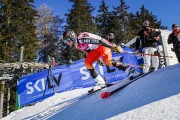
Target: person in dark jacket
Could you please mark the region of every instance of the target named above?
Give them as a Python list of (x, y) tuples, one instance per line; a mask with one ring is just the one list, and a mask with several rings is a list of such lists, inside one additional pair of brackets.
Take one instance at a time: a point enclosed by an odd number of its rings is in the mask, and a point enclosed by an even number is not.
[(161, 33), (159, 29), (150, 28), (150, 22), (146, 20), (146, 21), (143, 22), (143, 29), (138, 32), (136, 42), (136, 54), (140, 54), (139, 53), (140, 48), (142, 48), (142, 51), (144, 55), (143, 57), (144, 63), (143, 73), (147, 73), (150, 70), (157, 70), (159, 66), (159, 60), (158, 56), (153, 56), (157, 50), (158, 42), (160, 34)]
[(173, 44), (173, 48), (172, 49), (175, 53), (179, 63), (180, 63), (180, 33), (179, 26), (177, 24), (173, 24), (172, 27), (173, 30), (171, 34), (169, 35), (168, 40), (168, 44)]

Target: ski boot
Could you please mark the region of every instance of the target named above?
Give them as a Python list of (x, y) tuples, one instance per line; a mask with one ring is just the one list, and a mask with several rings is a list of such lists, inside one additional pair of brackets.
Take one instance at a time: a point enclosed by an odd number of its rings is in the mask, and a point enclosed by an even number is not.
[(128, 78), (131, 80), (140, 75), (140, 73), (138, 71), (131, 67), (128, 67), (125, 71), (127, 74), (128, 72)]
[(95, 85), (93, 86), (91, 90), (88, 91), (88, 93), (91, 93), (102, 89), (106, 87), (107, 87), (106, 80), (104, 79), (99, 75), (93, 80), (95, 81)]

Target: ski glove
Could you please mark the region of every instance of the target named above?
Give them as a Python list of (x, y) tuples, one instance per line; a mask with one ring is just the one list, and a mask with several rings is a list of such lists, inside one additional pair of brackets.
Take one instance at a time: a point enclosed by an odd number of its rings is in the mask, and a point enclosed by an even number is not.
[(116, 53), (123, 53), (123, 49), (119, 46), (113, 46), (111, 50)]
[(69, 66), (74, 62), (71, 60), (72, 59), (68, 60), (67, 65), (69, 65)]
[(104, 66), (104, 61), (103, 63), (102, 59), (101, 59), (97, 60), (97, 61), (100, 66)]

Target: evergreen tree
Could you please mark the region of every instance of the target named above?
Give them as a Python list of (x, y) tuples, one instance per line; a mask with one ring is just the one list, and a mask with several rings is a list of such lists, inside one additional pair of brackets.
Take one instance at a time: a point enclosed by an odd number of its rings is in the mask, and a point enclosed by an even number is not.
[(70, 29), (74, 30), (77, 34), (78, 33), (86, 31), (94, 33), (96, 32), (96, 28), (93, 18), (94, 17), (90, 14), (94, 11), (94, 7), (90, 5), (87, 1), (88, 0), (68, 0), (73, 3), (72, 7), (69, 14), (66, 14), (67, 18), (67, 26), (65, 26), (69, 29)]
[(109, 32), (111, 20), (110, 18), (111, 14), (108, 10), (109, 6), (106, 6), (105, 1), (103, 0), (102, 1), (98, 11), (99, 13), (98, 15), (97, 13), (96, 20), (96, 24), (98, 28), (98, 30), (101, 36), (108, 34), (110, 31)]
[(112, 13), (110, 17), (111, 19), (109, 32), (111, 32), (115, 34), (116, 40), (117, 41), (113, 41), (117, 44), (120, 43), (121, 39), (121, 30), (122, 26), (121, 26), (119, 17), (117, 13), (117, 12), (112, 11)]
[(36, 47), (35, 43), (37, 42), (37, 38), (35, 33), (36, 29), (35, 24), (34, 25), (35, 21), (34, 17), (37, 15), (37, 12), (32, 4), (34, 3), (34, 0), (20, 0), (16, 1), (10, 0), (1, 0), (0, 3), (0, 27), (1, 25), (0, 34), (0, 59), (8, 61), (19, 61), (19, 57), (20, 51), (21, 46), (24, 46), (25, 50), (24, 51), (24, 61), (31, 61), (35, 59), (35, 53)]
[[(78, 34), (82, 32), (87, 32), (96, 33), (97, 31), (97, 29), (94, 22), (93, 16), (91, 15), (92, 11), (93, 13), (94, 7), (91, 6), (87, 1), (88, 0), (70, 0), (68, 1), (73, 3), (73, 4), (71, 9), (70, 9), (68, 14), (66, 14), (67, 18), (67, 24), (66, 29), (70, 29), (75, 31)], [(72, 54), (71, 52), (72, 58), (72, 60), (77, 60), (83, 58), (84, 58), (84, 54), (81, 54), (83, 53), (76, 50), (77, 49), (72, 48)]]
[(61, 19), (59, 15), (54, 16), (53, 13), (52, 9), (50, 8), (45, 4), (43, 4), (43, 5), (39, 7), (38, 12), (39, 16), (36, 18), (37, 32), (40, 46), (38, 50), (38, 61), (49, 63), (50, 63), (50, 59), (51, 61), (52, 59), (52, 57), (56, 57), (58, 49), (57, 44), (59, 41), (59, 36), (61, 33), (62, 32), (60, 28), (62, 27), (63, 19)]
[(146, 20), (150, 21), (151, 25), (152, 28), (163, 29), (167, 29), (167, 27), (161, 25), (161, 23), (162, 25), (161, 20), (158, 20), (156, 15), (153, 15), (153, 13), (148, 11), (143, 4), (142, 7), (141, 6), (140, 11), (138, 11), (134, 14), (131, 13), (130, 21), (132, 29), (134, 29), (134, 33), (137, 33), (142, 27), (144, 21)]
[[(1, 0), (0, 3), (0, 60), (3, 60), (9, 62), (15, 62), (19, 61), (20, 49), (22, 45), (25, 49), (24, 50), (24, 61), (28, 62), (31, 61), (35, 60), (36, 52), (35, 53), (37, 39), (35, 31), (36, 31), (35, 23), (35, 19), (33, 18), (37, 15), (37, 11), (35, 10), (33, 5), (32, 5), (34, 1), (32, 0)], [(16, 86), (11, 86), (11, 90), (10, 103), (10, 112), (14, 110), (15, 110), (15, 105), (12, 103), (15, 103), (15, 100)], [(15, 85), (17, 81), (15, 80), (17, 76), (8, 83), (8, 87), (10, 82), (14, 85)]]
[[(116, 25), (112, 27), (115, 27), (111, 29), (115, 29), (112, 31), (115, 31), (116, 35), (116, 43), (118, 44), (122, 42), (126, 42), (125, 43), (131, 38), (130, 34), (131, 30), (129, 26), (129, 13), (127, 11), (129, 8), (130, 7), (126, 5), (124, 1), (125, 0), (120, 0), (120, 6), (116, 7), (113, 7), (114, 11), (112, 11), (113, 15), (113, 22), (117, 23), (115, 24), (117, 25), (113, 24)], [(120, 28), (117, 28), (118, 27)]]

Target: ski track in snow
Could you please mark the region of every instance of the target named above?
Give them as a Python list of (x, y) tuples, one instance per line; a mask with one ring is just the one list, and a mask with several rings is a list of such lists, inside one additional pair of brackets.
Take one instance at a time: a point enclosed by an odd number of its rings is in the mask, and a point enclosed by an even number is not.
[(5, 117), (1, 120), (47, 120), (45, 119), (52, 120), (102, 120), (106, 119), (111, 120), (180, 120), (180, 73), (178, 73), (180, 70), (180, 64), (178, 64), (173, 66), (169, 66), (164, 69), (161, 69), (148, 75), (138, 80), (127, 86), (119, 92), (106, 99), (101, 99), (100, 96), (101, 92), (82, 100), (78, 101), (78, 98), (82, 95), (86, 94), (89, 88), (78, 89), (57, 94), (38, 103), (32, 106), (28, 106), (16, 111)]
[[(1, 119), (3, 120), (22, 120), (20, 119), (27, 120), (31, 120), (29, 119), (38, 120), (42, 120), (47, 119), (52, 116), (61, 111), (65, 109), (75, 102), (80, 96), (86, 94), (87, 92), (90, 88), (84, 88), (83, 90), (79, 89), (71, 91), (64, 92), (59, 94), (56, 94), (52, 97), (46, 99), (42, 102), (36, 103), (35, 105), (27, 107), (25, 107), (17, 111), (10, 113), (11, 114), (5, 117)], [(19, 114), (21, 114), (20, 116), (16, 116)]]

